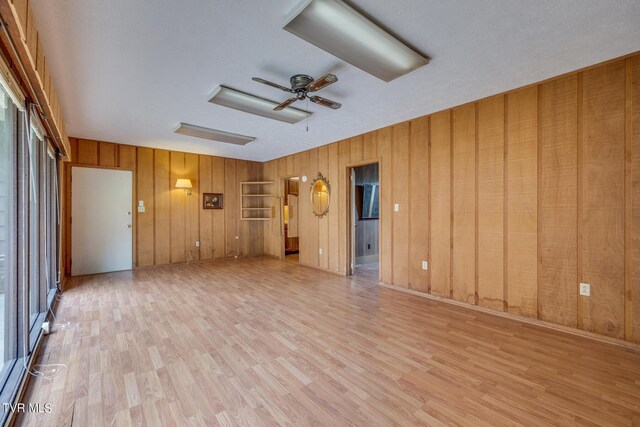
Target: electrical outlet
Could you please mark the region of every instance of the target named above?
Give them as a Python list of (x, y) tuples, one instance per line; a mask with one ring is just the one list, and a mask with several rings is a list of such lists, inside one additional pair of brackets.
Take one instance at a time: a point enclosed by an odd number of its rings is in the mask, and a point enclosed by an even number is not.
[(427, 270), (428, 268), (428, 262), (426, 261), (422, 261), (422, 268), (423, 270)]
[(590, 284), (584, 283), (580, 283), (579, 290), (581, 296), (590, 296)]
[(321, 248), (319, 248), (319, 254), (322, 255), (323, 253), (323, 249)]
[(200, 246), (200, 242), (198, 239), (195, 243), (195, 246), (199, 248)]
[(367, 249), (370, 250), (371, 248), (371, 244), (367, 244)]
[(395, 203), (397, 204), (394, 204), (394, 210), (395, 212), (399, 212), (400, 209), (399, 204)]
[(145, 207), (143, 206), (138, 206), (137, 211), (140, 213), (144, 213), (145, 211)]

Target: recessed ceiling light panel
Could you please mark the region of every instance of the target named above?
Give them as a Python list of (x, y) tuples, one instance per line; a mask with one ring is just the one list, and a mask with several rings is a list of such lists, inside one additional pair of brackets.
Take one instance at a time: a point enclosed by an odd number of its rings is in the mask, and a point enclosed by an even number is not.
[(219, 86), (212, 97), (209, 102), (260, 116), (293, 124), (305, 119), (309, 117), (312, 113), (294, 108), (290, 107), (285, 108), (279, 111), (273, 111), (279, 104), (279, 103), (229, 88), (225, 86)]
[(427, 64), (428, 59), (415, 51), (387, 32), (341, 0), (306, 0), (295, 10), (285, 22), (283, 29), (351, 64), (387, 82), (391, 81)]
[(247, 136), (228, 132), (184, 123), (180, 123), (179, 127), (175, 131), (175, 133), (181, 134), (189, 136), (238, 145), (245, 145), (255, 140), (255, 137)]

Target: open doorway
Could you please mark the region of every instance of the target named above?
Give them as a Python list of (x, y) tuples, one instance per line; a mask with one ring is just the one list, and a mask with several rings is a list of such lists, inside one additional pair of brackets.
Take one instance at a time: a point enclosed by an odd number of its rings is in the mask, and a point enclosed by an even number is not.
[(298, 262), (299, 252), (299, 236), (298, 232), (299, 224), (299, 213), (298, 209), (299, 191), (299, 177), (292, 177), (284, 180), (283, 217), (283, 222), (284, 238), (283, 240), (285, 259), (291, 261)]
[(350, 211), (351, 225), (351, 274), (366, 276), (376, 281), (379, 277), (379, 205), (380, 191), (378, 162), (351, 168), (351, 207)]

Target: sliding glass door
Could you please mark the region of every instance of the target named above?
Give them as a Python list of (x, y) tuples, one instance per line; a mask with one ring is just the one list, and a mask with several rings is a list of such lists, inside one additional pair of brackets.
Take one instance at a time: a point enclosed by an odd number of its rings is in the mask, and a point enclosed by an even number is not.
[(1, 384), (5, 384), (17, 358), (18, 352), (17, 325), (18, 321), (17, 274), (17, 186), (17, 156), (16, 143), (18, 114), (17, 109), (6, 92), (0, 86), (0, 353), (1, 371), (0, 376)]
[(28, 130), (30, 134), (28, 139), (29, 165), (29, 204), (28, 208), (29, 216), (28, 232), (29, 240), (29, 296), (30, 330), (35, 323), (40, 311), (39, 297), (40, 288), (39, 284), (40, 280), (40, 272), (41, 262), (36, 262), (40, 257), (40, 209), (39, 204), (40, 194), (39, 183), (41, 164), (41, 144), (35, 136), (35, 132)]
[[(24, 377), (41, 331), (42, 324), (57, 289), (58, 267), (58, 205), (57, 164), (53, 148), (47, 143), (44, 132), (36, 114), (29, 114), (30, 109), (34, 109), (7, 86), (3, 76), (0, 72), (0, 403), (10, 403), (14, 398), (20, 381)], [(1, 425), (8, 415), (8, 406), (0, 405), (4, 410), (0, 419)]]

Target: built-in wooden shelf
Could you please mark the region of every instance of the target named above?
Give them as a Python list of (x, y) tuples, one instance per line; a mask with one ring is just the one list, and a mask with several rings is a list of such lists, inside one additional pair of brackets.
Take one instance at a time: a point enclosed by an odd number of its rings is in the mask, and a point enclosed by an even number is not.
[(271, 181), (246, 181), (240, 183), (240, 192), (241, 196), (240, 205), (240, 216), (241, 220), (258, 221), (263, 221), (273, 219), (273, 209), (269, 199), (274, 197), (275, 191), (275, 183)]

